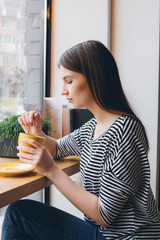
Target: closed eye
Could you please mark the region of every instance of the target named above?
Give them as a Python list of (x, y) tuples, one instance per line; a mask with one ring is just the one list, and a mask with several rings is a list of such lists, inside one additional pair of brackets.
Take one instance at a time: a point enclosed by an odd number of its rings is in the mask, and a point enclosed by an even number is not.
[(66, 84), (70, 84), (74, 81), (71, 80), (66, 82), (68, 83)]
[(63, 76), (64, 83), (69, 84), (71, 84), (73, 81), (72, 76), (65, 76), (64, 78)]

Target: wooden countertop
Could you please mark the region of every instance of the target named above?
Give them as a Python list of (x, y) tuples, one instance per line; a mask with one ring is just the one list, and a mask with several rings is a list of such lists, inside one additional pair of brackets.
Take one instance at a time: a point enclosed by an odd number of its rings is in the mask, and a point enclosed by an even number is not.
[[(51, 185), (52, 183), (51, 181), (42, 175), (42, 174), (35, 170), (31, 172), (23, 175), (11, 177), (5, 176), (0, 176), (0, 208), (1, 208), (9, 204), (29, 195), (37, 191), (47, 187)], [(69, 176), (79, 172), (79, 161), (77, 157), (75, 161), (74, 157), (60, 160), (56, 160), (56, 164)], [(0, 158), (0, 164), (5, 163), (20, 163), (19, 159), (4, 158)]]

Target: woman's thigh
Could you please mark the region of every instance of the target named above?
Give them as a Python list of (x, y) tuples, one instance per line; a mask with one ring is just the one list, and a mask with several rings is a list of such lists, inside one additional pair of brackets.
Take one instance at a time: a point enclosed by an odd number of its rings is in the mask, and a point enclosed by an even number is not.
[(9, 206), (6, 212), (2, 230), (2, 240), (26, 240), (30, 239), (35, 240), (75, 240), (101, 240), (105, 239), (99, 232), (97, 226), (91, 224), (85, 221), (63, 211), (42, 203), (30, 200), (21, 200)]

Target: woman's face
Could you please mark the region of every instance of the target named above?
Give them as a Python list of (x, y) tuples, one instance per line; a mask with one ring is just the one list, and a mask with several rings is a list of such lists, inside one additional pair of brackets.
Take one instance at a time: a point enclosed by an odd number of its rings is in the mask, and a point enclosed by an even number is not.
[(94, 100), (85, 78), (82, 74), (75, 72), (71, 71), (67, 69), (62, 66), (60, 66), (60, 70), (63, 82), (62, 95), (65, 95), (68, 102), (72, 104), (74, 108), (80, 108), (84, 107), (89, 108), (89, 104), (93, 104)]

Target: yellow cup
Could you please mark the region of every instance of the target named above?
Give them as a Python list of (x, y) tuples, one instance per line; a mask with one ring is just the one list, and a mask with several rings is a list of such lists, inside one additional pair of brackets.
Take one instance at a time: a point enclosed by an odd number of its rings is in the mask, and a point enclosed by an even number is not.
[[(31, 135), (23, 133), (20, 133), (19, 136), (18, 141), (18, 145), (21, 146), (33, 147), (32, 148), (34, 147), (30, 144), (22, 142), (22, 139), (30, 139), (35, 140), (41, 144), (44, 145), (45, 141), (46, 138), (44, 137)], [(21, 151), (20, 149), (20, 153), (26, 153), (25, 151)]]

